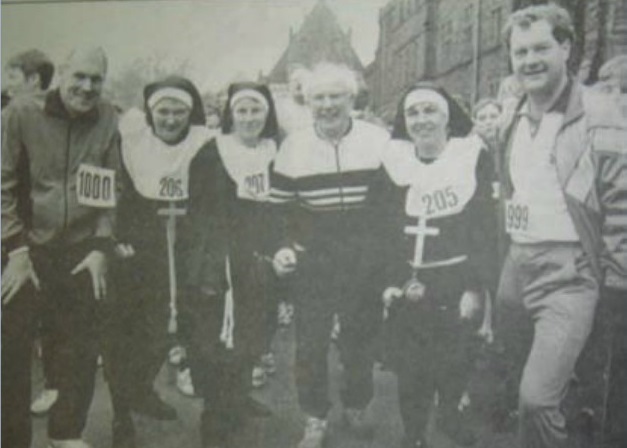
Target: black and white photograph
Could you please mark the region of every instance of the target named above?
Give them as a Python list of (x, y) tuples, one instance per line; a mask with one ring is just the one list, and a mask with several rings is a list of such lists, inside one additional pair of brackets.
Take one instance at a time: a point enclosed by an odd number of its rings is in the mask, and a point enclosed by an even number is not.
[(627, 0), (1, 0), (1, 447), (13, 448), (627, 448)]

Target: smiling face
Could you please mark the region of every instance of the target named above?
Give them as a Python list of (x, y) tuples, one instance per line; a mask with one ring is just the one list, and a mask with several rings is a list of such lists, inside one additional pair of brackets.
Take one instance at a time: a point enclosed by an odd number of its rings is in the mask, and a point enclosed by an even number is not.
[(101, 95), (106, 73), (106, 61), (103, 54), (99, 51), (92, 51), (90, 52), (80, 52), (73, 55), (64, 67), (61, 74), (60, 89), (61, 98), (67, 111), (72, 115), (80, 115), (90, 111), (97, 105)]
[(570, 40), (559, 43), (554, 37), (551, 26), (546, 20), (539, 20), (526, 27), (514, 26), (510, 38), (510, 55), (513, 71), (523, 90), (530, 95), (542, 98), (550, 98), (558, 87), (567, 78), (567, 62), (570, 55)]
[(265, 126), (268, 114), (267, 108), (260, 102), (255, 99), (249, 97), (245, 97), (235, 102), (232, 108), (233, 122), (233, 133), (246, 144), (254, 144), (258, 141)]
[(404, 113), (406, 128), (409, 135), (417, 149), (429, 152), (439, 151), (443, 146), (446, 141), (446, 131), (448, 120), (446, 113), (436, 104), (432, 102), (425, 101), (412, 104), (405, 108)]
[(183, 137), (190, 125), (190, 121), (191, 109), (181, 101), (173, 98), (165, 98), (160, 100), (151, 110), (154, 134), (163, 141), (168, 144), (175, 144)]
[(329, 83), (322, 83), (314, 86), (308, 94), (308, 102), (318, 129), (324, 133), (332, 133), (344, 129), (350, 120), (350, 115), (353, 108), (354, 96), (350, 93), (342, 82), (331, 82)]

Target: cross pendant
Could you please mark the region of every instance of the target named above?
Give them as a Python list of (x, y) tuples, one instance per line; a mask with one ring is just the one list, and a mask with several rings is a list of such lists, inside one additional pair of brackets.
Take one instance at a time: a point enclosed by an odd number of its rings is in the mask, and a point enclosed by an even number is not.
[(423, 263), (425, 238), (428, 236), (437, 236), (440, 232), (439, 228), (435, 227), (427, 227), (427, 217), (419, 216), (417, 220), (417, 226), (406, 226), (404, 230), (407, 235), (416, 235), (416, 239), (413, 259), (410, 263), (413, 269), (418, 269)]

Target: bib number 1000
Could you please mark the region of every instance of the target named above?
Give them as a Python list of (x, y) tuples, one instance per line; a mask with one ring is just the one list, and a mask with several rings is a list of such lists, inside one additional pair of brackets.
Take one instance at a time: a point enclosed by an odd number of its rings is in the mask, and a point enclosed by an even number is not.
[(77, 175), (77, 194), (79, 204), (92, 207), (115, 207), (115, 196), (114, 192), (115, 180), (115, 171), (110, 169), (96, 167), (88, 165), (82, 164), (79, 168)]

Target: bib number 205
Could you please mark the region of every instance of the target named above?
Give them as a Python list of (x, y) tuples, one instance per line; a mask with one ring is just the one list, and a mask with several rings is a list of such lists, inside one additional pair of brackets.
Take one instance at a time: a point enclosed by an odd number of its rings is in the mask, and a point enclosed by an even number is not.
[(102, 168), (84, 164), (80, 164), (77, 174), (77, 189), (78, 203), (85, 206), (107, 208), (115, 206), (115, 171), (110, 169)]
[(422, 200), (427, 216), (433, 215), (437, 213), (441, 213), (453, 208), (459, 204), (459, 200), (452, 187), (446, 187), (446, 188), (430, 192), (422, 196)]

